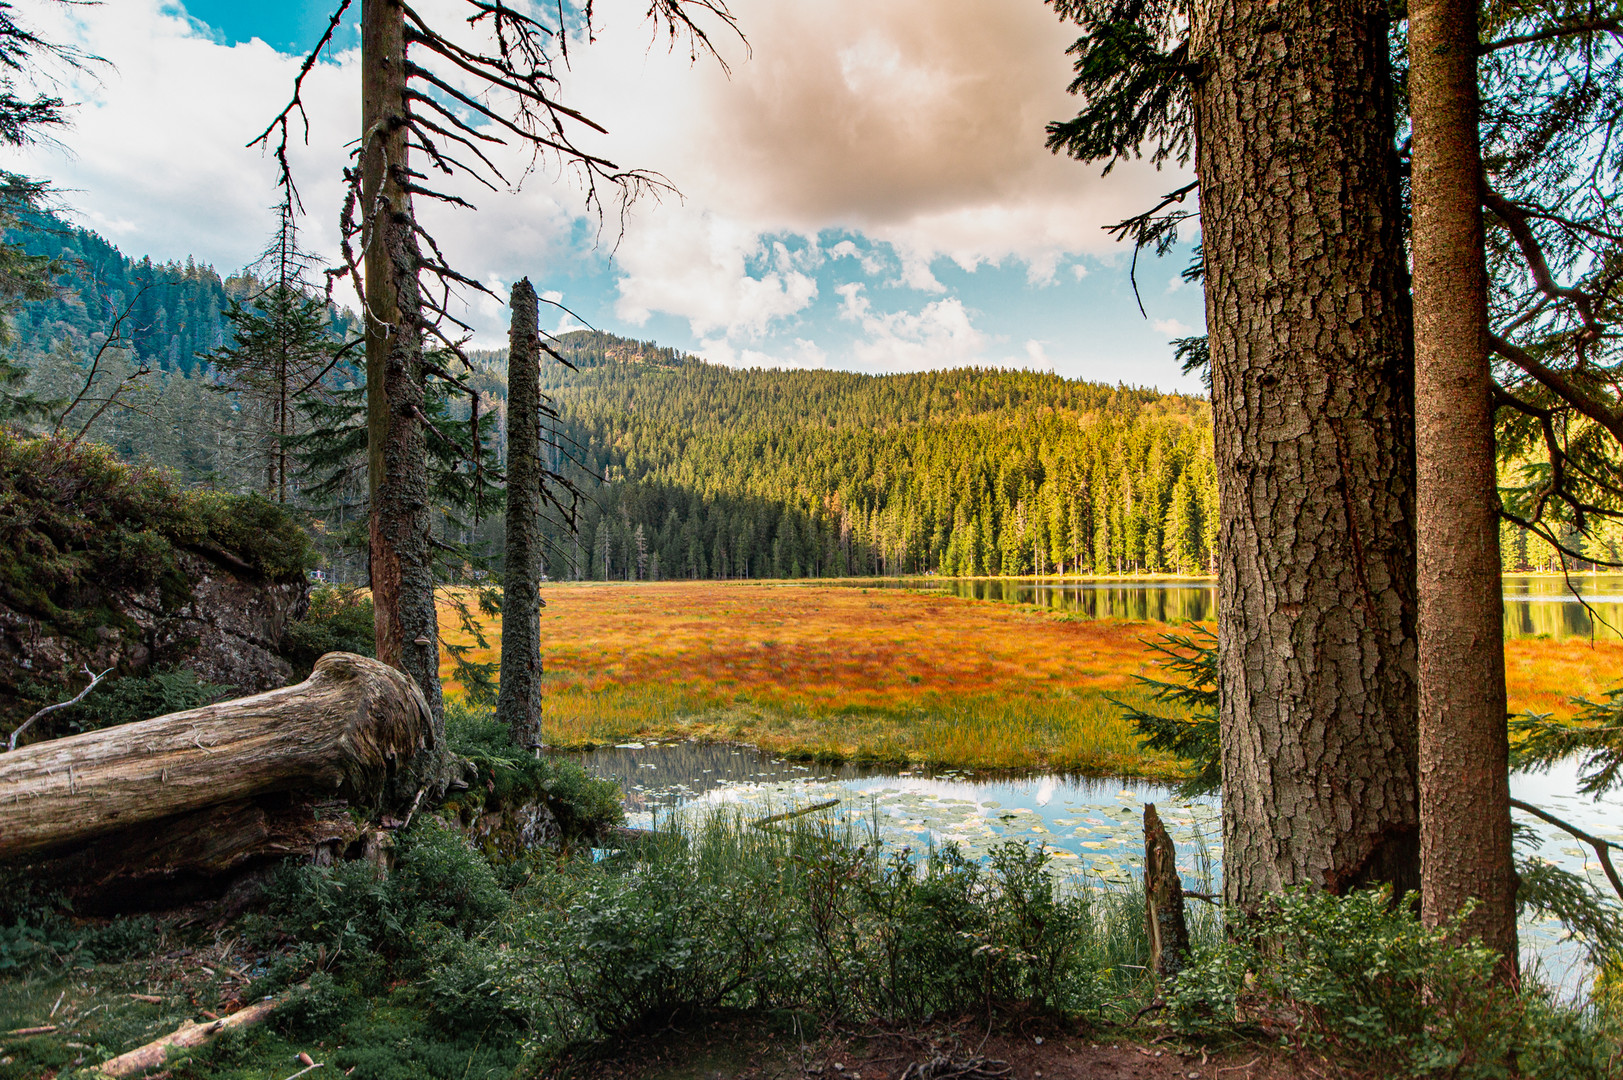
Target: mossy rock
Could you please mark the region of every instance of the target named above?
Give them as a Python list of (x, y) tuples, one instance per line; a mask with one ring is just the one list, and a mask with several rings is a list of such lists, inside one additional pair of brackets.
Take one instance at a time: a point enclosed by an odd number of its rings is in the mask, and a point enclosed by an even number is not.
[(133, 676), (168, 665), (193, 667), (204, 680), (252, 692), (285, 682), (292, 668), (275, 653), (288, 622), (302, 612), (307, 596), (306, 572), (314, 563), (314, 549), (299, 523), (286, 511), (258, 496), (184, 490), (164, 471), (120, 463), (107, 447), (48, 438), (25, 438), (0, 430), (0, 726), (83, 685), (83, 665)]

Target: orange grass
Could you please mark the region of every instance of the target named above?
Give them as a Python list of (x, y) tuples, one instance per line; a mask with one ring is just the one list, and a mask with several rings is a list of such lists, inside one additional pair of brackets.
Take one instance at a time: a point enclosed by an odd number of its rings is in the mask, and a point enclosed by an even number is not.
[[(545, 733), (553, 745), (576, 746), (645, 737), (697, 737), (748, 741), (774, 752), (833, 758), (980, 768), (1039, 768), (1168, 776), (1178, 771), (1174, 759), (1143, 750), (1106, 695), (1136, 695), (1130, 675), (1146, 670), (1142, 639), (1159, 629), (1152, 623), (1063, 622), (1029, 608), (890, 590), (748, 583), (685, 582), (631, 585), (555, 584), (544, 590), (543, 653), (547, 667)], [(499, 657), (499, 625), (490, 628), (491, 652), (476, 651), (477, 661)], [(442, 633), (460, 643), (454, 619), (442, 611)], [(448, 661), (441, 668), (448, 692), (457, 692)]]
[(1573, 713), (1569, 700), (1574, 697), (1596, 698), (1623, 679), (1623, 641), (1598, 640), (1592, 645), (1586, 637), (1560, 640), (1533, 638), (1505, 642), (1506, 678), (1509, 709), (1513, 713), (1529, 711), (1566, 717)]
[[(542, 617), (547, 739), (561, 748), (648, 738), (694, 737), (751, 742), (771, 752), (838, 759), (992, 769), (1048, 769), (1169, 777), (1180, 769), (1175, 759), (1143, 750), (1107, 696), (1138, 697), (1131, 675), (1151, 673), (1142, 640), (1166, 628), (1157, 623), (1068, 620), (1028, 607), (885, 589), (753, 583), (680, 582), (632, 585), (576, 583), (548, 585)], [(1533, 640), (1506, 643), (1510, 708), (1568, 715), (1570, 696), (1595, 696), (1623, 674), (1623, 642)], [(491, 649), (473, 651), (472, 660), (496, 660), (500, 649), (500, 621), (486, 630)], [(465, 642), (453, 614), (442, 608), (441, 632), (453, 642)], [(447, 659), (440, 670), (448, 693), (460, 693)]]

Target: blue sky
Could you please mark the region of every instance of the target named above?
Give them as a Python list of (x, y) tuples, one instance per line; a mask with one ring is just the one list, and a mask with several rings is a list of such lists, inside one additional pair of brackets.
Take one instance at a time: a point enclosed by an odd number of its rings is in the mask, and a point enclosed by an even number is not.
[[(174, 10), (181, 10), (208, 26), (223, 43), (230, 45), (247, 42), (257, 38), (284, 52), (304, 52), (313, 46), (329, 23), (330, 15), (337, 5), (321, 0), (280, 0), (268, 3), (257, 3), (246, 0), (186, 0), (168, 6)], [(353, 44), (360, 5), (357, 0), (352, 6), (353, 15), (346, 16), (347, 31), (341, 45)]]
[[(604, 0), (595, 44), (573, 49), (560, 93), (610, 129), (606, 138), (582, 133), (591, 149), (667, 176), (682, 195), (634, 206), (624, 229), (582, 215), (582, 191), (546, 161), (516, 191), (470, 192), (478, 213), (429, 211), (455, 262), (500, 293), (522, 275), (600, 328), (693, 350), (722, 363), (819, 365), (877, 372), (974, 363), (1051, 369), (1072, 377), (1198, 390), (1177, 372), (1170, 341), (1202, 326), (1200, 291), (1178, 280), (1188, 252), (1138, 261), (1142, 316), (1127, 276), (1128, 256), (1101, 228), (1147, 205), (1185, 177), (1132, 162), (1101, 179), (1098, 168), (1053, 158), (1042, 147), (1042, 123), (1073, 111), (1064, 49), (1074, 34), (1038, 0), (825, 0), (815, 5), (739, 0), (732, 5), (750, 49), (716, 34), (732, 71), (656, 46), (633, 0)], [(79, 109), (59, 148), (33, 148), (10, 166), (53, 178), (84, 225), (106, 233), (129, 254), (201, 259), (227, 271), (249, 262), (268, 234), (275, 195), (271, 162), (245, 145), (280, 107), (301, 55), (327, 26), (328, 2), (123, 0), (101, 8), (27, 11), (43, 29), (83, 43), (113, 65), (96, 80), (68, 80)], [(295, 150), (309, 244), (331, 257), (346, 142), (358, 124), (354, 26), (340, 32), (338, 55), (311, 79), (311, 141)], [(482, 344), (502, 340), (501, 305), (474, 295), (467, 312)], [(418, 8), (445, 25), (460, 25), (459, 0), (423, 0)]]

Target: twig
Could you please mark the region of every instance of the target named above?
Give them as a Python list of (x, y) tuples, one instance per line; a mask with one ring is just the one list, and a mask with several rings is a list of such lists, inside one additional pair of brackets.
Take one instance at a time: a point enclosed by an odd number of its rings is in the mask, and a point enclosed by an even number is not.
[(305, 1067), (288, 1077), (287, 1080), (296, 1080), (296, 1078), (304, 1075), (314, 1070), (325, 1067), (325, 1063), (319, 1062), (315, 1062), (310, 1065)]
[[(100, 681), (114, 669), (109, 668), (99, 674), (93, 675), (89, 684), (77, 695), (72, 699), (42, 708), (31, 716), (10, 734), (5, 751), (15, 750), (18, 739), (30, 726), (42, 717), (50, 713), (76, 704), (91, 692)], [(86, 665), (83, 669), (88, 676), (92, 674)]]
[(1623, 851), (1623, 846), (1585, 832), (1540, 808), (1512, 797), (1509, 801), (1512, 807), (1531, 814), (1561, 829), (1592, 846), (1596, 853), (1609, 880), (1619, 897), (1623, 899), (1623, 881), (1614, 867), (1607, 849), (1612, 847)]
[(58, 1026), (53, 1024), (33, 1027), (16, 1028), (6, 1032), (6, 1036), (17, 1037), (24, 1037), (54, 1033), (58, 1030)]
[(409, 828), (412, 818), (417, 810), (423, 796), (425, 789), (419, 788), (401, 827), (402, 830)]

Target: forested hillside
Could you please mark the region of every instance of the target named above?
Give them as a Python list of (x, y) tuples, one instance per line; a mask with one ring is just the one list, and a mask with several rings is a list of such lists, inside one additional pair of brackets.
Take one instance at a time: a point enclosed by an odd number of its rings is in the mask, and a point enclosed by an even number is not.
[[(55, 217), (29, 218), (25, 227), (6, 231), (5, 242), (19, 244), (26, 253), (57, 259), (64, 271), (59, 280), (63, 288), (55, 299), (21, 305), (15, 317), (19, 339), (43, 351), (67, 336), (86, 341), (107, 330), (116, 318), (127, 311), (124, 333), (131, 340), (134, 361), (159, 371), (190, 376), (206, 366), (200, 357), (225, 343), (231, 331), (223, 314), (232, 298), (246, 297), (257, 287), (253, 278), (243, 273), (222, 278), (212, 266), (186, 262), (154, 263), (149, 257), (131, 258), (97, 233), (77, 228)], [(335, 327), (341, 330), (354, 321), (346, 313), (335, 313)]]
[[(544, 364), (543, 387), (561, 413), (553, 457), (584, 493), (575, 536), (556, 513), (545, 529), (550, 575), (602, 579), (940, 574), (1203, 572), (1209, 569), (1216, 522), (1209, 410), (1203, 399), (1080, 382), (1034, 372), (964, 370), (876, 376), (830, 371), (728, 370), (650, 343), (581, 330), (556, 343), (576, 370)], [(17, 305), (16, 355), (30, 370), (27, 390), (62, 407), (84, 388), (91, 363), (100, 365), (91, 398), (122, 385), (118, 406), (99, 411), (88, 435), (125, 457), (171, 468), (183, 482), (234, 490), (264, 490), (265, 425), (235, 393), (224, 392), (205, 354), (230, 342), (229, 305), (261, 288), (246, 273), (222, 277), (210, 266), (133, 260), (97, 234), (47, 219), (43, 228), (13, 231), (8, 238), (61, 263), (63, 289), (53, 299)], [(351, 452), (346, 480), (317, 491), (340, 467), (331, 452), (296, 480), (294, 500), (311, 514), (334, 574), (350, 579), (365, 572), (356, 525), (365, 517), (362, 458)], [(357, 366), (337, 364), (300, 412), (299, 435), (321, 422), (361, 439)], [(492, 463), (505, 459), (505, 355), (474, 353), (479, 370), (466, 380), (492, 407)], [(1553, 548), (1506, 522), (1501, 549), (1506, 569), (1537, 569), (1559, 564)], [(456, 524), (445, 518), (444, 531), (500, 557), (498, 522)], [(1608, 526), (1570, 540), (1606, 559), (1623, 549)], [(121, 331), (132, 346), (96, 357), (96, 348), (127, 308)], [(331, 311), (333, 340), (350, 335), (352, 315)], [(446, 418), (467, 418), (467, 400), (445, 401)], [(70, 435), (93, 409), (87, 404), (64, 429)]]
[(553, 528), (553, 576), (639, 577), (785, 577), (883, 573), (1019, 574), (1205, 571), (1216, 521), (1208, 413), (1202, 399), (1084, 383), (1039, 373), (971, 369), (874, 377), (833, 371), (731, 370), (602, 333), (567, 334), (560, 350), (579, 370), (548, 364), (544, 388), (555, 400), (563, 421), (562, 452), (575, 455), (589, 500), (578, 539)]

